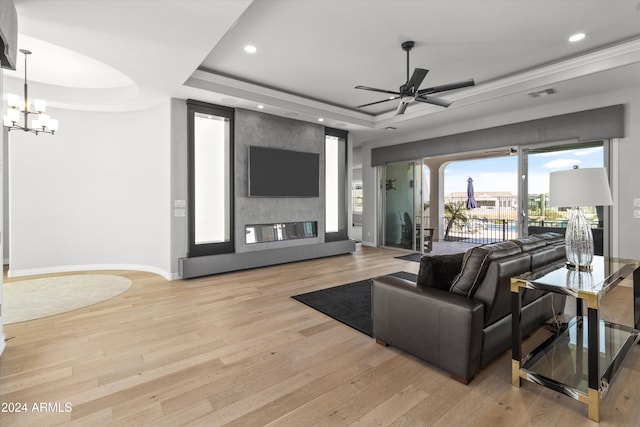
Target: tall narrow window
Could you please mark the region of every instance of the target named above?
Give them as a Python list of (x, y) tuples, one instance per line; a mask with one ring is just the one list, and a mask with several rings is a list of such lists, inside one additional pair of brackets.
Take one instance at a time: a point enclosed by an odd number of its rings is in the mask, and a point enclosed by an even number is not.
[(326, 166), (325, 179), (326, 201), (326, 214), (325, 231), (328, 233), (334, 233), (339, 231), (339, 219), (340, 195), (338, 178), (339, 174), (339, 154), (338, 149), (339, 143), (339, 139), (334, 136), (327, 135), (325, 141), (325, 162)]
[(189, 173), (189, 256), (198, 256), (234, 252), (233, 222), (233, 110), (200, 102), (188, 100)]
[(347, 195), (348, 197), (347, 180), (347, 132), (333, 129), (325, 129), (325, 241), (331, 241), (346, 240), (348, 236), (347, 218), (348, 212)]

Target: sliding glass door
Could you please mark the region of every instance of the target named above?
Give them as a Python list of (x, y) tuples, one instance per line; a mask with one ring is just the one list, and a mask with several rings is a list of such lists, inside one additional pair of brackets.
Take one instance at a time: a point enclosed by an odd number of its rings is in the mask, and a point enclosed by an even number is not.
[[(564, 233), (569, 218), (570, 208), (552, 208), (548, 207), (549, 185), (549, 173), (554, 171), (570, 169), (575, 166), (582, 168), (589, 168), (604, 167), (606, 163), (606, 157), (605, 144), (601, 141), (587, 144), (583, 143), (549, 146), (537, 148), (526, 148), (522, 150), (522, 185), (525, 189), (526, 199), (521, 201), (523, 207), (523, 234), (527, 235), (551, 231)], [(587, 219), (591, 224), (594, 241), (595, 255), (602, 255), (608, 252), (608, 210), (601, 206), (580, 207)]]
[[(455, 155), (418, 161), (391, 163), (379, 167), (378, 240), (383, 246), (423, 252), (428, 251), (428, 236), (436, 229), (434, 240), (444, 240), (476, 244), (490, 243), (550, 231), (565, 233), (569, 210), (565, 208), (552, 209), (548, 207), (549, 172), (571, 169), (575, 164), (581, 168), (607, 167), (609, 142), (598, 141), (588, 143), (566, 142), (527, 147), (506, 147), (505, 149)], [(581, 207), (592, 226), (596, 254), (609, 254), (609, 209), (599, 206)], [(468, 178), (473, 176), (475, 207), (468, 207)], [(447, 212), (447, 206), (460, 208), (459, 220)], [(430, 211), (444, 213), (444, 217), (427, 217)], [(430, 203), (440, 203), (437, 209), (429, 209)], [(430, 172), (438, 175), (429, 179)], [(422, 165), (426, 162), (432, 170)]]
[(381, 194), (383, 201), (383, 238), (384, 246), (393, 247), (416, 251), (421, 251), (421, 233), (423, 217), (422, 188), (422, 162), (402, 162), (388, 164), (384, 167), (381, 188)]

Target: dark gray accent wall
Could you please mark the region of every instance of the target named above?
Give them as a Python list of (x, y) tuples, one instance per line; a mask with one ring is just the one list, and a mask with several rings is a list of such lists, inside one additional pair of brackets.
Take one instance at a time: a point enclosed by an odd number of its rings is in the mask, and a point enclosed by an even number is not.
[(373, 149), (371, 153), (371, 166), (378, 166), (388, 163), (411, 160), (470, 151), (515, 146), (523, 146), (541, 143), (574, 139), (585, 142), (604, 139), (624, 137), (624, 104), (605, 107), (538, 119), (473, 131), (433, 138)]
[[(324, 158), (324, 127), (314, 124), (247, 110), (235, 109), (235, 218), (236, 253), (250, 252), (289, 247), (309, 245), (324, 242), (325, 219)], [(320, 168), (319, 197), (303, 198), (270, 198), (248, 197), (248, 155), (250, 146), (258, 146), (316, 153), (320, 154)], [(245, 244), (245, 225), (297, 221), (318, 221), (318, 238), (251, 244)]]
[(355, 240), (344, 240), (335, 242), (312, 244), (296, 247), (285, 247), (266, 250), (259, 252), (251, 252), (184, 258), (180, 260), (180, 278), (191, 278), (220, 273), (273, 265), (332, 256), (348, 254), (355, 251)]
[[(235, 200), (235, 253), (196, 257), (184, 257), (179, 259), (179, 277), (190, 278), (219, 273), (316, 258), (345, 254), (355, 251), (355, 241), (349, 240), (325, 243), (325, 215), (324, 152), (325, 130), (323, 126), (236, 108), (234, 117), (235, 125), (234, 142), (235, 154), (234, 169)], [(251, 145), (317, 153), (320, 155), (319, 186), (319, 197), (303, 198), (266, 198), (248, 197), (248, 151)], [(318, 237), (305, 239), (249, 244), (245, 243), (245, 225), (298, 221), (318, 221)]]

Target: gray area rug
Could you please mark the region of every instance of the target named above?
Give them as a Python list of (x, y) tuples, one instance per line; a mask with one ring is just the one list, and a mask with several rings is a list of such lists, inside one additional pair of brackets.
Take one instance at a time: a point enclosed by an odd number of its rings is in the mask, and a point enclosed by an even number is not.
[(5, 282), (3, 288), (2, 314), (4, 324), (10, 324), (49, 316), (89, 306), (110, 299), (129, 289), (132, 283), (129, 279), (120, 276), (108, 275), (80, 274), (76, 275), (61, 276)]
[[(373, 336), (371, 313), (371, 292), (372, 278), (359, 281), (308, 293), (298, 295), (291, 297), (355, 329), (369, 336)], [(390, 275), (413, 281), (417, 280), (417, 275), (406, 272), (397, 272)]]

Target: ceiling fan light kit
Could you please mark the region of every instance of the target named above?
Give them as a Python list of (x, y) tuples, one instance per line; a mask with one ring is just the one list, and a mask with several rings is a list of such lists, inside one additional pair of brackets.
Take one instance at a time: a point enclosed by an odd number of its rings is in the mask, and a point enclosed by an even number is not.
[(410, 76), (410, 52), (415, 45), (415, 41), (406, 41), (401, 44), (402, 49), (407, 53), (406, 82), (400, 86), (398, 91), (394, 91), (358, 85), (354, 88), (358, 89), (390, 94), (386, 99), (357, 106), (356, 108), (362, 108), (398, 99), (401, 99), (396, 111), (396, 115), (403, 114), (408, 106), (414, 102), (421, 102), (448, 108), (453, 102), (436, 96), (432, 96), (433, 94), (475, 85), (475, 83), (473, 79), (431, 87), (432, 88), (419, 89), (429, 70), (421, 68), (416, 68)]

